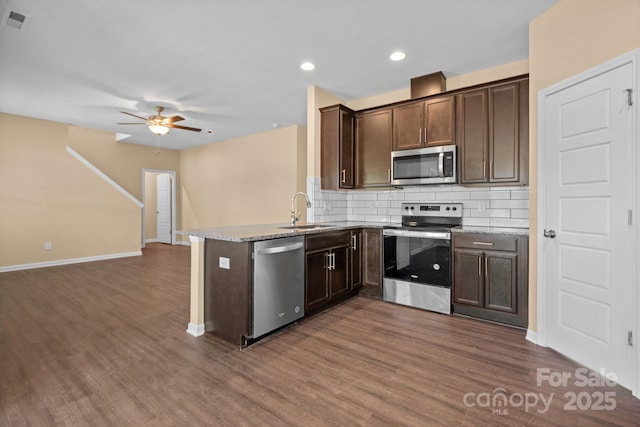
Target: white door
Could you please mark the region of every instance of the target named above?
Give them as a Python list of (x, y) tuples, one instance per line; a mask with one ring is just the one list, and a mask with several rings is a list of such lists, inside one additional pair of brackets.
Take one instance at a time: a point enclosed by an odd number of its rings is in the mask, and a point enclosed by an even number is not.
[(629, 213), (633, 206), (632, 108), (629, 104), (627, 89), (632, 88), (633, 66), (629, 63), (549, 95), (544, 102), (542, 136), (546, 154), (539, 165), (539, 173), (544, 175), (544, 217), (539, 220), (540, 228), (544, 227), (546, 239), (541, 237), (545, 269), (544, 300), (546, 345), (596, 371), (603, 369), (617, 376), (619, 384), (631, 389), (633, 350), (628, 344), (628, 332), (634, 329), (635, 301), (634, 269), (636, 264), (634, 227), (630, 224)]
[(172, 221), (171, 214), (171, 201), (172, 197), (171, 192), (171, 174), (158, 174), (157, 177), (157, 238), (158, 242), (171, 244), (172, 231), (171, 228)]

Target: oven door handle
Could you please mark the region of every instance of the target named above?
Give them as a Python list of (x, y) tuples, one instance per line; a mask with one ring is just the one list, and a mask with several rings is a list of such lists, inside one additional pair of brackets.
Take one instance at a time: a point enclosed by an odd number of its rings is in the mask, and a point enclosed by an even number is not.
[(446, 232), (414, 231), (402, 229), (383, 229), (383, 235), (388, 236), (410, 237), (421, 238), (428, 238), (437, 239), (450, 240), (450, 233)]

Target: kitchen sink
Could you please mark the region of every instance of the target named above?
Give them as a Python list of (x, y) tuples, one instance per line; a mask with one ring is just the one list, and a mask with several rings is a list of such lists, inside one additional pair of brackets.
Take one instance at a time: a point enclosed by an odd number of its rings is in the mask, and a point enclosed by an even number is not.
[(331, 227), (331, 225), (321, 224), (306, 224), (302, 225), (288, 226), (282, 226), (277, 228), (282, 229), (299, 230), (310, 229), (315, 229), (320, 228)]

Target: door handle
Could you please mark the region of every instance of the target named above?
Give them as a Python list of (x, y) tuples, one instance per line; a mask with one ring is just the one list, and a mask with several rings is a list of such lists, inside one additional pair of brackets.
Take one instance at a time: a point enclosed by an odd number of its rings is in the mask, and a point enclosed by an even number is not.
[(556, 237), (556, 233), (555, 230), (551, 229), (550, 230), (544, 229), (543, 235), (548, 238), (552, 238), (552, 239)]

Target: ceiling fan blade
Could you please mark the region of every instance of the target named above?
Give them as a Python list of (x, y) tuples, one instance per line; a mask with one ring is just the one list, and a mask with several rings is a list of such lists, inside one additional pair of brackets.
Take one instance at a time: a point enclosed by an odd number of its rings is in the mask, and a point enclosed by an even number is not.
[(144, 122), (146, 123), (115, 123), (118, 125), (148, 125), (148, 123)]
[(197, 132), (201, 132), (201, 129), (197, 128), (183, 126), (171, 124), (167, 124), (166, 127), (179, 129), (193, 131)]
[(166, 118), (165, 120), (169, 123), (174, 123), (176, 122), (185, 120), (185, 118), (181, 116), (177, 115), (174, 115), (174, 116)]
[(149, 118), (140, 116), (134, 114), (123, 111), (120, 112), (124, 114), (125, 114), (141, 119), (145, 121), (145, 122), (149, 120), (147, 119)]

